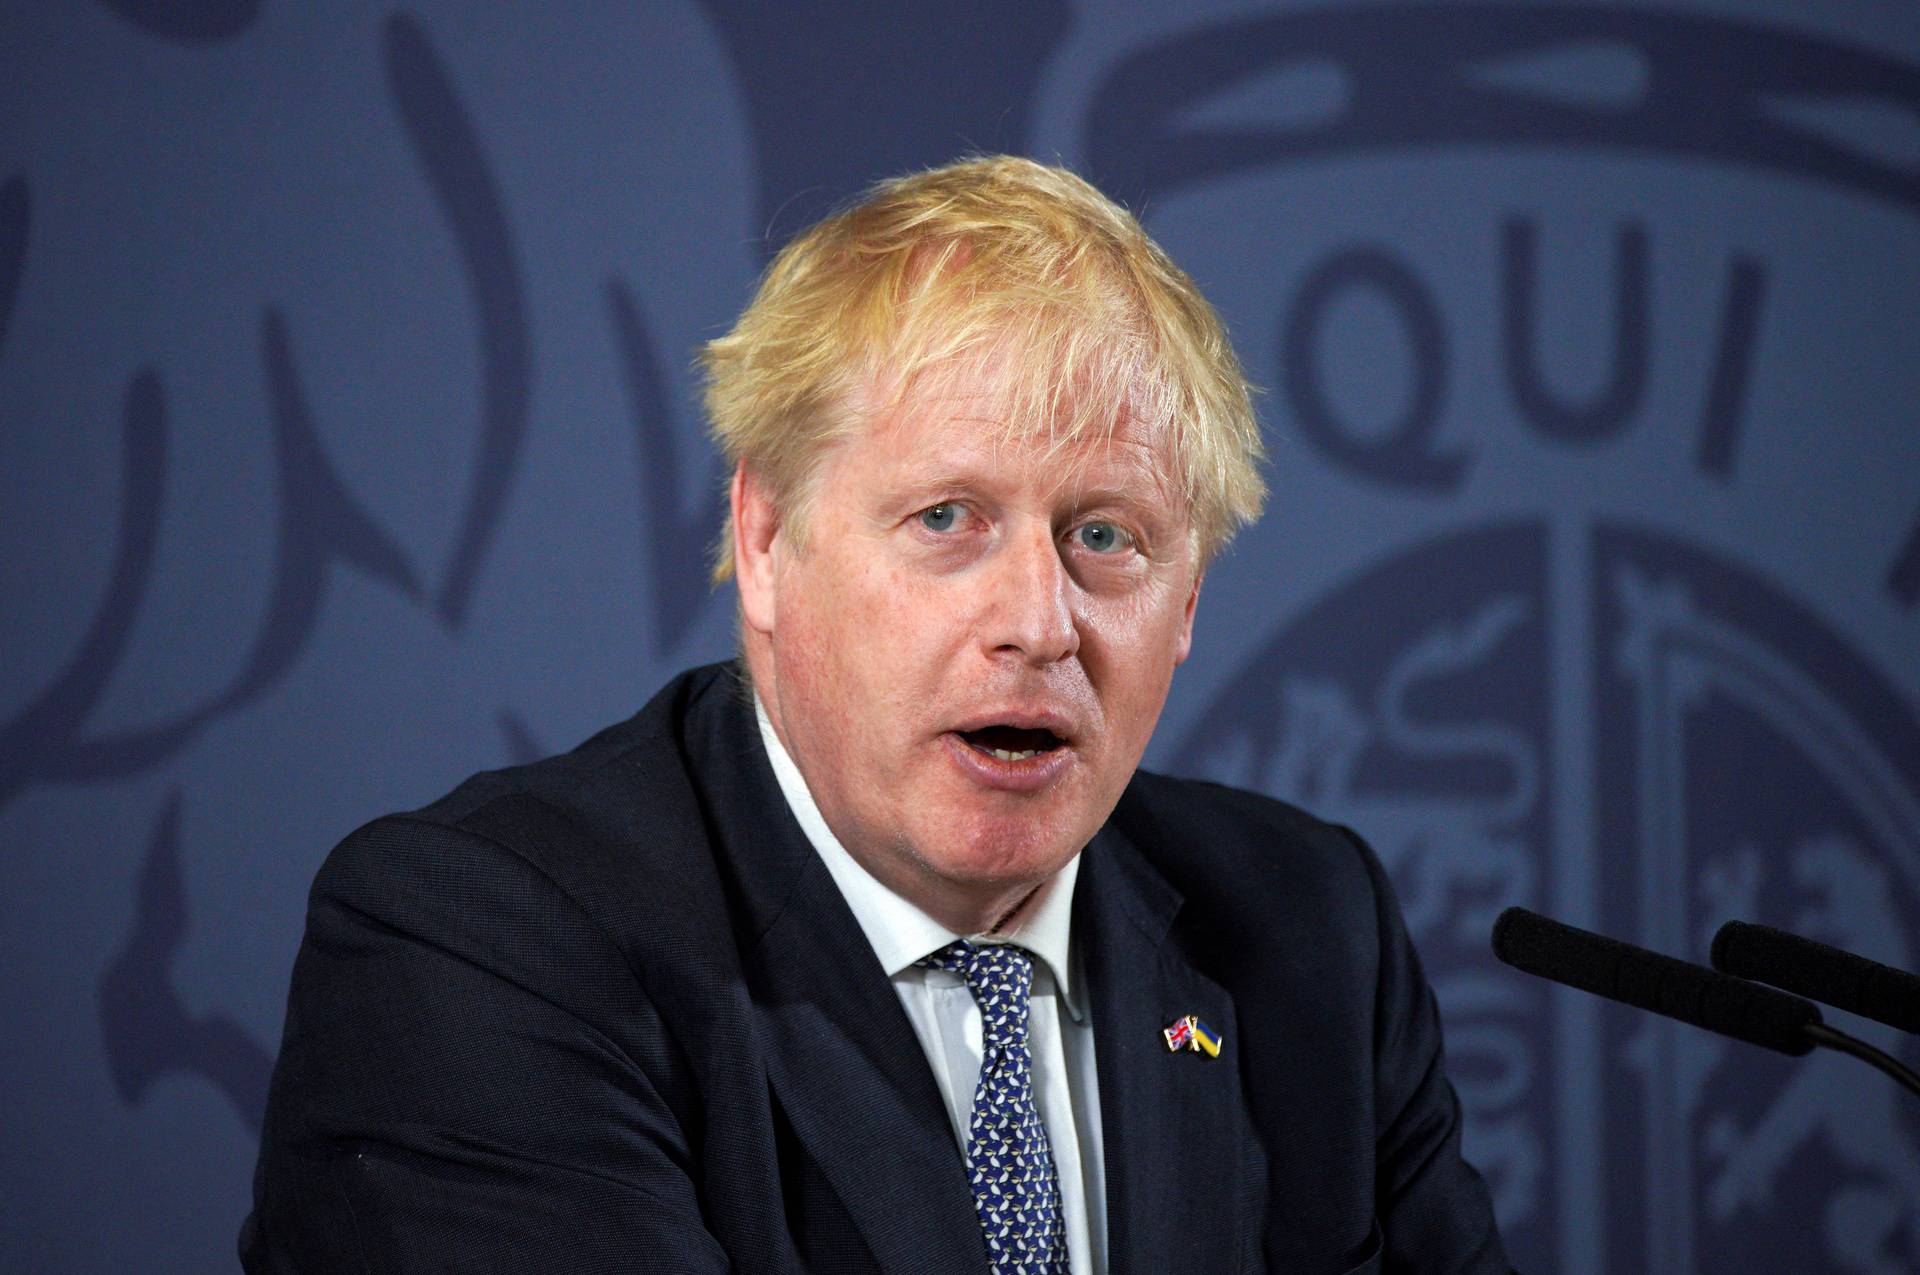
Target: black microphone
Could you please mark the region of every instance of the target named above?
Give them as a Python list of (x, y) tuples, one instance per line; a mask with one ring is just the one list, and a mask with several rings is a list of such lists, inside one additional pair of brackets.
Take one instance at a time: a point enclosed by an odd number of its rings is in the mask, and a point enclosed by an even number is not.
[(1519, 907), (1509, 907), (1499, 915), (1492, 932), (1493, 953), (1502, 961), (1522, 971), (1795, 1057), (1810, 1052), (1817, 1042), (1809, 1030), (1822, 1022), (1818, 1007), (1799, 997), (1574, 927)]
[(1719, 929), (1710, 948), (1713, 967), (1727, 974), (1753, 979), (1913, 1034), (1920, 1034), (1920, 976), (1775, 928), (1731, 920)]

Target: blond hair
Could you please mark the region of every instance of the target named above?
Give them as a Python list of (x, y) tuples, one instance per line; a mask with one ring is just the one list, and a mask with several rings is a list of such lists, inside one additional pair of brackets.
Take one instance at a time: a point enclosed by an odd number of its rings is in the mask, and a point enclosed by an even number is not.
[[(1073, 173), (1021, 158), (979, 157), (880, 183), (862, 201), (808, 229), (777, 254), (732, 331), (704, 347), (705, 405), (713, 436), (732, 467), (743, 462), (768, 489), (781, 519), (800, 524), (814, 477), (833, 444), (906, 401), (938, 392), (945, 380), (989, 360), (1004, 380), (1004, 428), (1058, 446), (1094, 429), (1109, 433), (1124, 421), (1170, 443), (1175, 488), (1184, 496), (1199, 561), (1204, 563), (1259, 512), (1266, 493), (1258, 469), (1263, 453), (1243, 374), (1214, 309), (1131, 215)], [(731, 528), (723, 535), (713, 575), (718, 584), (733, 572)]]

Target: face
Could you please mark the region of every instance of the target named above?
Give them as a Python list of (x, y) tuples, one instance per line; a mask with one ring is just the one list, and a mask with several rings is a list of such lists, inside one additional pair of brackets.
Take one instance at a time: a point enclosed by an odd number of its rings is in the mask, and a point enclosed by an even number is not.
[(820, 473), (799, 538), (781, 528), (749, 473), (735, 476), (735, 526), (747, 655), (761, 698), (832, 831), (869, 872), (957, 931), (979, 930), (1066, 863), (1103, 824), (1137, 765), (1165, 701), (1173, 670), (1187, 655), (1200, 577), (1183, 502), (1164, 480), (1172, 466), (1160, 440), (1118, 429), (1110, 439), (1079, 442), (1047, 458), (1036, 445), (1006, 440), (984, 383), (964, 392), (906, 408), (838, 446)]

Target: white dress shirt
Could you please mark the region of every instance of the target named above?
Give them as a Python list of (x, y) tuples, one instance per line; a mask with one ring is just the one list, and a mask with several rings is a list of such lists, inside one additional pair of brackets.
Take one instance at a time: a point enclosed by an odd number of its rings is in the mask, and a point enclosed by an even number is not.
[(1004, 928), (986, 935), (958, 936), (879, 881), (851, 857), (825, 823), (797, 767), (780, 742), (756, 696), (756, 713), (767, 754), (787, 804), (838, 886), (886, 972), (927, 1057), (964, 1156), (982, 1056), (982, 1025), (978, 1006), (964, 980), (953, 972), (919, 966), (916, 962), (961, 937), (1017, 945), (1034, 956), (1029, 1035), (1036, 1103), (1047, 1131), (1058, 1177), (1072, 1275), (1099, 1275), (1106, 1270), (1106, 1227), (1103, 1159), (1093, 1033), (1083, 994), (1076, 996), (1071, 931), (1072, 896), (1080, 861), (1078, 855), (1038, 888)]

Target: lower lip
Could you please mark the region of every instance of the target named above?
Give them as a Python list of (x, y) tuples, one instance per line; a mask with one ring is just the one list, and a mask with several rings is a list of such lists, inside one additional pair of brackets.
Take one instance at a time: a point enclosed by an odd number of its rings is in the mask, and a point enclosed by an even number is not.
[(975, 748), (957, 733), (949, 732), (944, 736), (950, 755), (970, 779), (984, 787), (1007, 792), (1033, 792), (1042, 790), (1059, 781), (1073, 763), (1072, 749), (1063, 745), (1022, 760), (1004, 760)]

